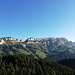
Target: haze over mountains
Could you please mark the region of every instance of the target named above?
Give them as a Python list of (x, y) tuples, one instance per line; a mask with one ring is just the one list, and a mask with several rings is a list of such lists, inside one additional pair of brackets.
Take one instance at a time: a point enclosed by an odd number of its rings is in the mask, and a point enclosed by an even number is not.
[(10, 55), (17, 54), (24, 54), (29, 56), (33, 58), (41, 59), (45, 58), (57, 61), (67, 58), (75, 58), (75, 42), (68, 41), (67, 39), (62, 37), (60, 38), (50, 38), (52, 37), (48, 38), (34, 38), (32, 37), (25, 40), (12, 38), (13, 37), (2, 37), (4, 38), (0, 38), (0, 55), (7, 55), (12, 54)]

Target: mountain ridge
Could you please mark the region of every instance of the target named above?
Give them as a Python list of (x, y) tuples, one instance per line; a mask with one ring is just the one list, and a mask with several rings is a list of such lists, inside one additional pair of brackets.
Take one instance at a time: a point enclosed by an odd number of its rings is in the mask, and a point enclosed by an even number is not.
[(56, 38), (52, 37), (44, 38), (35, 38), (31, 37), (26, 39), (27, 40), (18, 39), (10, 37), (2, 37), (4, 38), (0, 38), (0, 44), (1, 42), (0, 47), (0, 55), (15, 54), (24, 54), (30, 56), (34, 58), (40, 58), (38, 59), (42, 58), (41, 59), (45, 58), (50, 59), (57, 61), (65, 58), (75, 58), (75, 42), (69, 41), (65, 38), (64, 37)]

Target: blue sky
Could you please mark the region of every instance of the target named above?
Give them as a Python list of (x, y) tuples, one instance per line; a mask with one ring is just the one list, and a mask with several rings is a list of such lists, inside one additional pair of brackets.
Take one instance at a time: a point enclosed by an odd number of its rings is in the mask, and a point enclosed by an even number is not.
[(36, 37), (34, 38), (42, 37), (40, 38), (45, 37), (66, 37), (68, 40), (75, 41), (75, 0), (0, 0), (0, 37), (5, 37), (10, 36), (12, 37), (25, 39), (29, 37)]

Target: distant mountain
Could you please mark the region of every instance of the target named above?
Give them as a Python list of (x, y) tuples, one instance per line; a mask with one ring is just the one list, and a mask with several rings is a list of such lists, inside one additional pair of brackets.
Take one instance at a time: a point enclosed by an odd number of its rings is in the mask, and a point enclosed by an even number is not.
[(0, 55), (16, 54), (24, 54), (29, 56), (33, 58), (43, 59), (44, 58), (51, 59), (57, 61), (67, 58), (75, 58), (75, 42), (68, 41), (67, 39), (62, 37), (61, 38), (57, 38), (51, 37), (53, 38), (49, 37), (51, 38), (32, 38), (34, 37), (28, 38), (28, 39), (24, 41), (21, 39), (17, 39), (10, 37), (2, 37), (4, 38), (0, 38)]

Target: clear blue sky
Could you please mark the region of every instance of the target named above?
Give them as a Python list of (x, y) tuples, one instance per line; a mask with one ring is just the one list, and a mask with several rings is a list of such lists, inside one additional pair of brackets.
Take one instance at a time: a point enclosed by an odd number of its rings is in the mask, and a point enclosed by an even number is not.
[(34, 38), (39, 37), (66, 37), (68, 40), (75, 41), (75, 0), (0, 0), (0, 37), (4, 37), (5, 35), (5, 37), (10, 36), (12, 37), (25, 39), (29, 37), (36, 37)]

